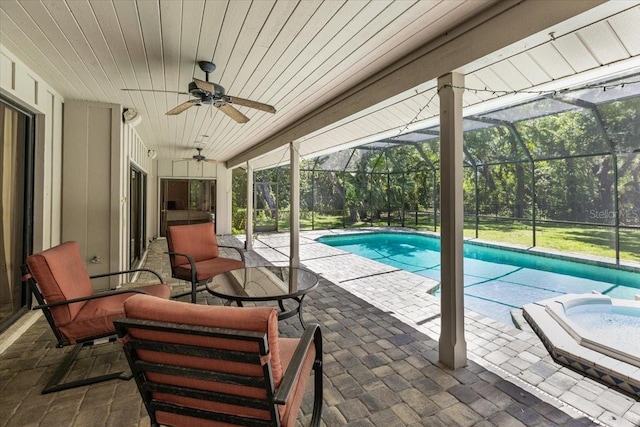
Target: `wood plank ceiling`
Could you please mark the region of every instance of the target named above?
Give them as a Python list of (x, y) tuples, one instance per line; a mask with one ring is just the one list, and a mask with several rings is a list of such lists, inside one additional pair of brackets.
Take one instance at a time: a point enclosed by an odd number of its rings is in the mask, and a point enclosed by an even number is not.
[[(58, 91), (66, 99), (116, 103), (136, 110), (144, 117), (137, 129), (148, 148), (158, 151), (160, 158), (181, 158), (195, 154), (194, 146), (202, 144), (206, 157), (223, 161), (231, 159), (435, 38), (495, 5), (495, 0), (452, 0), (296, 1), (114, 0), (1, 0), (0, 5), (0, 42)], [(591, 17), (589, 22), (570, 22), (553, 37), (532, 44), (522, 43), (519, 50), (497, 55), (490, 62), (480, 61), (460, 70), (467, 74), (467, 87), (520, 90), (634, 58), (640, 54), (640, 38), (636, 37), (640, 16), (638, 2), (620, 2), (604, 16)], [(310, 154), (389, 130), (396, 132), (408, 123), (434, 118), (439, 110), (433, 80), (303, 138), (302, 154)], [(228, 94), (276, 106), (276, 114), (238, 107), (251, 121), (239, 125), (212, 106), (194, 107), (177, 116), (165, 116), (165, 112), (190, 98), (178, 93), (121, 90), (132, 89), (185, 92), (193, 77), (205, 79), (196, 61), (211, 60), (218, 66), (209, 79), (225, 87)], [(465, 102), (469, 107), (489, 100), (492, 94), (466, 92)]]

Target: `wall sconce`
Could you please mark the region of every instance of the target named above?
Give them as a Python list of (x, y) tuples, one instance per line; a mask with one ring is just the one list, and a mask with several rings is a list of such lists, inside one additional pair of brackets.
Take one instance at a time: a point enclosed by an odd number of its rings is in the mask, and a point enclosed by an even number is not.
[(142, 119), (141, 115), (134, 109), (130, 108), (125, 108), (123, 111), (123, 121), (133, 127), (137, 126), (141, 121)]
[(154, 158), (155, 160), (157, 156), (157, 152), (154, 150), (148, 150), (147, 155), (149, 157), (153, 160)]

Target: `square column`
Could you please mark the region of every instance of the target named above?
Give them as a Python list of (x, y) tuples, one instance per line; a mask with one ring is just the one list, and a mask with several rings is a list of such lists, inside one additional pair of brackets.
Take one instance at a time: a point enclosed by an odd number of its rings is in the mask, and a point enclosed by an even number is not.
[(440, 106), (440, 156), (441, 178), (441, 328), (439, 343), (439, 360), (454, 370), (467, 365), (467, 349), (464, 334), (463, 253), (463, 221), (464, 217), (463, 202), (463, 129), (462, 100), (464, 81), (463, 74), (450, 73), (438, 79)]
[(253, 204), (254, 198), (253, 169), (249, 160), (246, 162), (247, 184), (246, 192), (247, 196), (247, 214), (245, 228), (245, 250), (252, 250), (252, 245), (253, 241), (252, 237), (253, 225)]
[(300, 200), (300, 179), (299, 162), (300, 158), (299, 153), (300, 142), (290, 142), (290, 177), (291, 182), (290, 207), (290, 267), (295, 268), (300, 267), (299, 234), (300, 229), (299, 224)]

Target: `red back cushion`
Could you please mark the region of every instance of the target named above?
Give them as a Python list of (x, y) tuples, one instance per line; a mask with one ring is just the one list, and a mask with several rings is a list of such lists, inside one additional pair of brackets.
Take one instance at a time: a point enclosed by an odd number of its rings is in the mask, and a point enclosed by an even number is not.
[[(278, 323), (277, 310), (272, 307), (227, 307), (199, 305), (172, 300), (162, 300), (146, 295), (134, 295), (125, 301), (125, 313), (127, 318), (158, 321), (218, 328), (223, 328), (267, 333), (271, 364), (274, 383), (278, 385), (282, 379), (283, 371), (279, 351)], [(199, 339), (193, 336), (184, 335), (184, 340), (180, 337), (171, 337), (169, 341), (178, 342), (199, 343), (199, 345), (215, 345), (220, 344), (221, 339)], [(138, 336), (148, 337), (149, 334), (139, 331), (129, 332)], [(156, 332), (157, 338), (163, 340), (169, 338), (164, 334)], [(230, 373), (238, 367), (230, 365), (225, 368)]]
[[(93, 295), (93, 290), (89, 275), (81, 256), (78, 242), (64, 242), (57, 246), (28, 257), (26, 262), (45, 299), (46, 303), (50, 303)], [(52, 308), (51, 312), (57, 326), (63, 326), (73, 321), (80, 310), (87, 303), (85, 301)]]
[[(193, 257), (196, 262), (219, 257), (219, 251), (213, 223), (210, 222), (206, 223), (175, 226), (169, 226), (167, 230), (167, 238), (168, 248), (170, 252), (174, 252), (185, 253)], [(176, 256), (171, 259), (173, 267), (184, 265), (189, 263), (185, 257), (180, 256)]]

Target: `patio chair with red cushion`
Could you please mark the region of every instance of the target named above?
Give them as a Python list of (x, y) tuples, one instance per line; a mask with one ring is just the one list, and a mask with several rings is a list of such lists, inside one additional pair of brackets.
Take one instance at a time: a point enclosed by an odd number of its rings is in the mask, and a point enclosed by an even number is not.
[(319, 325), (310, 325), (300, 338), (283, 338), (278, 335), (277, 309), (270, 307), (235, 307), (198, 305), (173, 300), (156, 302), (150, 296), (136, 295), (125, 302), (126, 319), (115, 320), (115, 324), (127, 358), (153, 426), (163, 425), (174, 426), (295, 426), (301, 404), (311, 372), (314, 371), (314, 402), (311, 425), (319, 426), (322, 404), (322, 340)]
[[(31, 289), (39, 305), (32, 308), (42, 310), (58, 342), (57, 347), (76, 346), (58, 367), (42, 392), (44, 394), (117, 378), (129, 380), (123, 372), (112, 373), (63, 383), (59, 383), (64, 377), (82, 348), (96, 343), (116, 340), (113, 320), (124, 316), (124, 301), (132, 295), (143, 293), (166, 299), (170, 297), (170, 288), (162, 282), (161, 276), (152, 270), (140, 269), (89, 276), (82, 258), (77, 242), (67, 242), (28, 257), (23, 267), (24, 277)], [(137, 288), (117, 290), (95, 293), (90, 279), (145, 271), (154, 274), (160, 283)]]
[[(245, 267), (245, 257), (243, 251), (238, 247), (218, 245), (213, 223), (207, 223), (173, 226), (168, 226), (166, 235), (172, 273), (172, 277), (190, 282), (192, 287), (190, 291), (182, 294), (174, 295), (174, 298), (190, 294), (192, 303), (196, 303), (196, 292), (206, 289), (206, 283), (214, 276), (221, 273)], [(219, 248), (227, 248), (236, 250), (239, 254), (240, 260), (232, 258), (221, 257)]]

